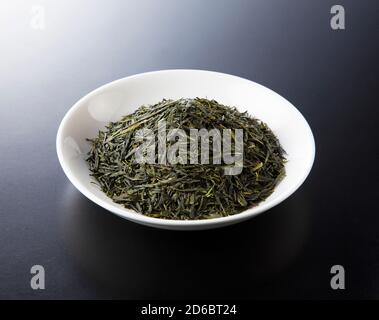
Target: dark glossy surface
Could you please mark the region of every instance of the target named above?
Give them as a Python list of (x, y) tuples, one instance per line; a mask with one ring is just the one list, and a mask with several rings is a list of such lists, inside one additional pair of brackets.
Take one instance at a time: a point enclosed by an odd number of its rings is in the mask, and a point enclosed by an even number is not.
[[(46, 27), (43, 31), (30, 28), (31, 3), (24, 1), (3, 1), (0, 5), (0, 120), (0, 298), (338, 298), (379, 298), (379, 286), (378, 143), (377, 91), (378, 85), (378, 1), (339, 1), (346, 9), (346, 31), (332, 31), (329, 24), (331, 1), (313, 1), (312, 6), (302, 1), (166, 1), (45, 1)], [(313, 129), (317, 148), (314, 168), (302, 188), (282, 204), (250, 221), (224, 229), (199, 232), (175, 232), (151, 229), (120, 219), (92, 203), (74, 189), (61, 170), (55, 153), (55, 136), (60, 121), (71, 105), (86, 93), (107, 82), (136, 73), (167, 68), (193, 68), (214, 70), (238, 75), (265, 85), (287, 98), (304, 114)], [(30, 267), (36, 264), (44, 265), (46, 272), (46, 290), (34, 292), (30, 287)], [(336, 264), (344, 265), (346, 272), (346, 291), (333, 291), (330, 287), (330, 267)]]

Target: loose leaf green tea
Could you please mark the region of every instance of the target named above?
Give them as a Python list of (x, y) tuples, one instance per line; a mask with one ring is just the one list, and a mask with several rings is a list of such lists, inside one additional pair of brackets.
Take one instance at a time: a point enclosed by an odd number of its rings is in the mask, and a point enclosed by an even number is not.
[[(87, 160), (91, 174), (97, 181), (103, 191), (115, 202), (148, 216), (167, 219), (205, 219), (233, 215), (257, 204), (267, 198), (284, 175), (285, 153), (276, 137), (265, 123), (244, 113), (239, 112), (236, 108), (223, 105), (214, 100), (196, 98), (194, 99), (165, 100), (150, 106), (141, 106), (133, 113), (125, 116), (119, 121), (109, 123), (105, 130), (99, 132), (96, 138), (87, 140), (92, 144)], [(202, 135), (193, 135), (195, 129), (208, 130), (209, 133), (229, 133), (231, 148), (226, 144), (228, 139), (220, 141), (217, 134), (209, 134), (209, 148), (204, 150)], [(231, 163), (224, 155), (229, 153), (229, 160), (233, 149), (235, 158), (242, 160)], [(141, 132), (149, 132), (148, 139), (141, 139)], [(234, 174), (227, 174), (227, 169), (237, 169)], [(175, 161), (167, 161), (169, 154)], [(239, 136), (237, 131), (242, 129), (243, 135)], [(146, 157), (141, 162), (141, 155)], [(242, 148), (237, 148), (239, 142)]]

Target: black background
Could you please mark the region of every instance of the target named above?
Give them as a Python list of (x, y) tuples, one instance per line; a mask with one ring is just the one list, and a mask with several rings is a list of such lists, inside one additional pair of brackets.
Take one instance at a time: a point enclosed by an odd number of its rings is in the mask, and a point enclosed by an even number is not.
[[(276, 1), (272, 0), (144, 1), (39, 1), (45, 8), (46, 26), (43, 31), (30, 28), (32, 1), (8, 1), (0, 3), (0, 249), (0, 298), (56, 299), (79, 298), (124, 298), (133, 299), (156, 298), (323, 298), (379, 298), (379, 287), (378, 142), (377, 94), (378, 90), (378, 1)], [(80, 97), (104, 83), (136, 73), (169, 68), (189, 68), (213, 70), (245, 77), (269, 87), (291, 101), (307, 119), (314, 133), (316, 144), (315, 164), (306, 182), (293, 196), (275, 208), (249, 221), (223, 229), (197, 232), (178, 232), (158, 230), (137, 225), (113, 215), (87, 200), (69, 183), (59, 165), (55, 150), (55, 138), (60, 121), (68, 110)], [(330, 7), (341, 3), (346, 9), (346, 31), (333, 31), (330, 26)], [(30, 267), (36, 264), (44, 265), (46, 273), (46, 290), (33, 291), (30, 287)], [(330, 289), (331, 267), (337, 264), (344, 266), (346, 274), (346, 290)]]

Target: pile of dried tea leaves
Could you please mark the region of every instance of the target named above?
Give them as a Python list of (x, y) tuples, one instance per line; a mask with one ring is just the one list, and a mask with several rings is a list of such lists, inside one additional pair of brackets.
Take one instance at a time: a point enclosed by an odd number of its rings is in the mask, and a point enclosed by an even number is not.
[[(87, 160), (91, 174), (97, 181), (103, 191), (117, 203), (148, 216), (167, 219), (205, 219), (233, 215), (256, 205), (268, 197), (285, 174), (285, 153), (276, 137), (266, 124), (244, 113), (239, 112), (236, 108), (223, 105), (214, 100), (196, 98), (194, 99), (164, 100), (154, 105), (139, 107), (135, 112), (124, 117), (119, 121), (111, 123), (93, 139), (88, 139), (91, 145)], [(162, 163), (158, 158), (162, 156), (157, 152), (153, 163), (137, 161), (136, 152), (143, 142), (137, 133), (141, 129), (150, 129), (155, 136), (159, 136), (158, 124), (165, 119), (167, 133), (171, 129), (181, 129), (189, 135), (190, 129), (217, 129), (221, 132), (225, 129), (243, 129), (243, 166), (240, 173), (235, 175), (225, 175), (225, 168), (234, 164), (226, 164), (221, 158), (221, 163), (212, 160), (212, 138), (210, 148), (209, 164), (199, 164), (183, 163)], [(154, 150), (159, 149), (160, 140), (158, 138), (149, 141)], [(175, 139), (166, 142), (168, 146), (177, 143)], [(232, 143), (235, 138), (232, 132)]]

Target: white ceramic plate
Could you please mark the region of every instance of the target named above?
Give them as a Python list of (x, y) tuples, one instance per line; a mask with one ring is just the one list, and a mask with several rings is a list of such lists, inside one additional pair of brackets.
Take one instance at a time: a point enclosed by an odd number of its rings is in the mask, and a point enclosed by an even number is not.
[[(313, 164), (315, 153), (315, 143), (310, 127), (302, 115), (292, 104), (282, 97), (269, 89), (251, 81), (239, 77), (215, 72), (195, 70), (166, 70), (140, 74), (124, 78), (105, 85), (93, 91), (82, 98), (70, 109), (61, 122), (57, 136), (56, 144), (59, 161), (67, 177), (77, 189), (89, 199), (106, 209), (126, 219), (149, 226), (168, 229), (190, 230), (220, 227), (243, 221), (269, 209), (283, 201), (299, 188), (308, 175)], [(94, 137), (109, 121), (117, 121), (124, 115), (131, 113), (142, 104), (152, 104), (160, 101), (164, 98), (178, 99), (183, 97), (189, 98), (196, 97), (203, 97), (216, 100), (225, 105), (235, 106), (241, 111), (247, 111), (253, 116), (265, 122), (277, 136), (287, 153), (286, 176), (279, 184), (270, 197), (256, 206), (236, 215), (206, 220), (166, 220), (144, 216), (115, 203), (109, 198), (93, 183), (85, 160), (85, 156), (89, 149), (89, 145), (85, 138)]]

